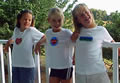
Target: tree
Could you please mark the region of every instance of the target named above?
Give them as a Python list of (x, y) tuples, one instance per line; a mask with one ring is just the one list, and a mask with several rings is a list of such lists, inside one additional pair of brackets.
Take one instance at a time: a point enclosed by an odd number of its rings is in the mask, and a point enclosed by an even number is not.
[[(0, 22), (0, 29), (2, 30), (3, 25), (6, 23), (8, 23), (9, 27), (9, 29), (13, 31), (14, 28), (16, 24), (16, 17), (19, 12), (23, 9), (28, 9), (32, 10), (36, 18), (36, 24), (35, 22), (36, 29), (37, 27), (40, 31), (45, 32), (45, 30), (49, 28), (49, 26), (47, 20), (48, 11), (49, 9), (57, 6), (57, 7), (64, 8), (65, 6), (69, 1), (70, 0), (50, 0), (52, 1), (44, 0), (5, 0), (5, 1), (3, 0), (1, 1), (0, 2), (0, 19), (1, 17)], [(65, 10), (65, 15), (67, 19), (67, 21), (68, 19), (71, 27), (71, 19), (69, 19), (69, 17), (71, 18), (70, 14), (69, 16), (70, 13), (68, 12), (69, 10), (70, 7), (71, 8), (74, 3), (72, 5), (68, 7), (68, 10), (67, 8), (68, 11), (66, 11)], [(75, 1), (77, 0), (73, 0)], [(67, 25), (66, 23), (65, 25)]]
[[(16, 22), (16, 17), (19, 12), (23, 9), (28, 9), (32, 10), (36, 18), (36, 26), (39, 30), (44, 32), (45, 30), (46, 29), (42, 27), (46, 27), (46, 23), (48, 25), (46, 20), (48, 9), (54, 6), (55, 4), (55, 0), (47, 1), (49, 0), (36, 0), (37, 2), (32, 3), (32, 2), (25, 0), (8, 0), (4, 1), (0, 1), (0, 13), (1, 11), (0, 16), (0, 26), (1, 32), (4, 27), (2, 26), (6, 23), (8, 23), (10, 30), (14, 31), (12, 30), (14, 29)], [(34, 0), (30, 0), (33, 1), (34, 1)], [(7, 34), (6, 35), (7, 37)]]
[(73, 32), (74, 30), (73, 26), (74, 28), (73, 24), (72, 17), (72, 10), (73, 6), (77, 1), (78, 0), (73, 0), (73, 2), (71, 3), (68, 2), (67, 4), (69, 5), (67, 7), (64, 11), (65, 18), (64, 27), (72, 30)]
[(108, 16), (106, 11), (94, 9), (92, 8), (93, 9), (89, 9), (91, 10), (93, 14), (95, 19), (97, 20), (101, 20), (106, 21), (108, 20)]
[(112, 37), (113, 37), (115, 41), (120, 41), (120, 13), (116, 11), (117, 12), (111, 13), (109, 17), (110, 17), (110, 20), (106, 26), (106, 27), (110, 33)]

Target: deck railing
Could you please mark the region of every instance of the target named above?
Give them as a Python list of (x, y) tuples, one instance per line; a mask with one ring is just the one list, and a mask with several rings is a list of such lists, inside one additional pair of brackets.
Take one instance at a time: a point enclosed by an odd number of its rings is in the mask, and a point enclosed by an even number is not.
[(119, 69), (118, 56), (118, 49), (120, 46), (120, 42), (111, 43), (105, 42), (103, 45), (103, 47), (111, 47), (112, 49), (112, 51), (113, 55), (112, 53), (113, 59), (112, 58), (113, 61), (113, 83), (119, 83)]
[[(0, 83), (6, 83), (7, 83), (7, 82), (5, 82), (5, 78), (6, 80), (5, 75), (5, 70), (4, 65), (5, 67), (4, 61), (4, 57), (3, 48), (3, 44), (4, 44), (8, 41), (6, 40), (0, 40)], [(8, 83), (13, 83), (12, 82), (12, 66), (11, 53), (11, 48), (9, 48), (9, 52), (7, 54), (7, 62), (8, 74)], [(37, 78), (38, 76), (37, 83), (41, 83), (41, 79), (40, 66), (40, 58), (39, 54), (37, 55), (35, 55), (35, 59), (36, 69), (37, 75), (36, 73)]]
[[(4, 61), (4, 57), (3, 48), (3, 44), (6, 43), (7, 40), (0, 40), (0, 83), (5, 83), (5, 74)], [(7, 63), (8, 61), (7, 67), (8, 65), (8, 78), (9, 82), (7, 83), (12, 83), (12, 77), (11, 79), (12, 75), (12, 74), (11, 70), (12, 72), (11, 67), (12, 69), (11, 64), (11, 52), (9, 47), (9, 52), (7, 56), (8, 56), (7, 61), (8, 59)]]
[[(119, 83), (119, 71), (118, 56), (118, 47), (120, 47), (120, 42), (111, 43), (107, 43), (107, 42), (103, 44), (103, 47), (111, 47), (113, 51), (112, 54), (113, 52), (112, 56), (113, 54), (113, 83)], [(3, 45), (4, 44), (5, 44), (7, 40), (0, 40), (0, 83), (6, 83), (5, 80), (5, 75), (4, 60)], [(11, 48), (9, 48), (9, 53), (7, 54), (8, 66), (7, 64), (8, 68), (8, 83), (12, 83), (12, 68), (11, 64), (12, 66), (11, 61)], [(40, 66), (39, 56), (36, 56), (36, 59), (35, 59), (37, 63), (37, 67), (38, 66), (37, 68), (38, 74), (38, 83), (41, 83), (41, 79)], [(49, 78), (49, 73), (50, 71), (48, 67), (47, 68), (47, 63), (46, 66), (46, 73), (47, 83), (50, 83), (48, 82)], [(73, 83), (75, 83), (75, 71), (73, 73)], [(75, 70), (75, 68), (73, 69)]]

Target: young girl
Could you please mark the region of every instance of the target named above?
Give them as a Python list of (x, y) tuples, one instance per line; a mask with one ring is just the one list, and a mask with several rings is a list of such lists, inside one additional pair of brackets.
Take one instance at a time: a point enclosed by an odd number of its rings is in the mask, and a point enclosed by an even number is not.
[(77, 5), (76, 5), (72, 12), (74, 25), (75, 27), (75, 31), (72, 36), (72, 41), (76, 42), (75, 60), (76, 70), (76, 83), (110, 83), (110, 80), (106, 72), (106, 69), (103, 61), (102, 54), (102, 44), (104, 41), (107, 42), (111, 42), (115, 41), (113, 39), (105, 28), (101, 26), (97, 26), (94, 19), (92, 14), (91, 12), (85, 4), (79, 4)]
[(5, 51), (7, 51), (9, 46), (13, 43), (12, 60), (12, 83), (34, 83), (34, 74), (35, 70), (34, 72), (35, 67), (33, 55), (32, 54), (33, 46), (35, 43), (36, 42), (43, 38), (44, 38), (44, 34), (38, 31), (34, 26), (34, 16), (32, 15), (32, 11), (28, 10), (22, 10), (17, 16), (17, 23), (15, 28), (14, 31), (12, 38), (8, 40), (7, 44), (5, 46)]
[[(51, 68), (49, 83), (72, 83), (72, 74), (73, 68), (72, 61), (73, 51), (73, 47), (72, 42), (70, 38), (71, 38), (72, 32), (70, 30), (62, 28), (63, 23), (64, 19), (64, 15), (62, 11), (60, 10), (62, 9), (56, 8), (52, 8), (49, 12), (48, 17), (48, 21), (51, 27), (51, 29), (48, 29), (46, 32), (46, 52), (47, 64), (49, 68)], [(37, 44), (36, 47), (36, 52), (38, 51), (37, 49), (39, 49), (40, 45), (43, 41), (40, 40)]]

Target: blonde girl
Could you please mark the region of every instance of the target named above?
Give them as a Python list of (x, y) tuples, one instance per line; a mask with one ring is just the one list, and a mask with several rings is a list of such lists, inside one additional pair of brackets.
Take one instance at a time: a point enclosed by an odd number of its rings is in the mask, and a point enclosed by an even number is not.
[[(64, 22), (64, 15), (61, 9), (59, 8), (54, 8), (50, 9), (48, 16), (48, 23), (49, 23), (51, 28), (47, 30), (45, 34), (46, 34), (46, 54), (47, 64), (48, 66), (51, 70), (49, 78), (49, 83), (72, 83), (72, 77), (73, 67), (72, 63), (73, 49), (73, 45), (71, 39), (72, 32), (68, 29), (63, 28), (62, 26)], [(40, 45), (42, 41), (39, 41), (36, 47), (37, 48), (39, 49)]]
[(76, 77), (75, 79), (76, 83), (110, 83), (110, 80), (108, 76), (106, 71), (107, 71), (104, 64), (102, 56), (102, 46), (103, 42), (111, 42), (115, 41), (113, 39), (108, 32), (103, 26), (97, 26), (95, 22), (94, 18), (91, 11), (89, 9), (86, 4), (82, 3), (84, 4), (80, 4), (76, 5), (72, 12), (73, 17), (73, 21), (75, 29), (75, 31), (71, 37), (72, 41), (76, 43), (75, 59), (76, 71)]

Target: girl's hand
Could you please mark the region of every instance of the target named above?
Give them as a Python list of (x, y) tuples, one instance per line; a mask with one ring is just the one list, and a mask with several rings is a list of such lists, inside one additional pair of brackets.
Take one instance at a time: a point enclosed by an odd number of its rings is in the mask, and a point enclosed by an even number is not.
[(10, 45), (15, 41), (11, 39), (9, 39), (3, 48), (3, 49), (6, 54), (9, 50)]
[(120, 48), (118, 48), (118, 56), (120, 56)]
[(75, 31), (75, 33), (74, 31), (71, 37), (71, 40), (74, 42), (76, 42), (77, 39), (80, 33), (80, 32)]
[(73, 56), (73, 60), (72, 64), (75, 65), (75, 55)]
[(3, 47), (3, 50), (6, 54), (9, 50), (9, 45), (7, 44)]
[(40, 47), (40, 45), (46, 42), (46, 36), (44, 35), (37, 43), (34, 50), (37, 55), (39, 51), (39, 55), (41, 53), (40, 50), (41, 52)]

